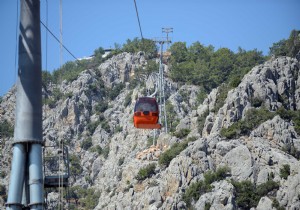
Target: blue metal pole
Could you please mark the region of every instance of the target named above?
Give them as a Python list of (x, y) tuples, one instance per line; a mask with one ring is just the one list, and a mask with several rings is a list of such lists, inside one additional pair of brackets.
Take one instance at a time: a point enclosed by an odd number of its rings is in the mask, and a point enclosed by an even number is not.
[[(22, 201), (23, 185), (24, 185), (26, 199), (25, 197), (23, 201), (30, 201), (29, 205), (31, 209), (43, 209), (43, 187), (42, 158), (41, 147), (43, 143), (42, 134), (42, 95), (41, 72), (41, 47), (40, 24), (40, 0), (21, 0), (20, 17), (19, 53), (18, 79), (17, 84), (17, 90), (16, 111), (14, 137), (14, 151), (12, 165), (11, 180), (9, 188), (7, 206), (7, 210), (14, 209), (21, 209)], [(27, 191), (29, 183), (29, 193)], [(29, 151), (24, 149), (28, 147)]]
[(26, 162), (26, 155), (25, 146), (22, 144), (15, 144), (13, 150), (13, 156), (11, 173), (10, 178), (10, 182), (8, 194), (7, 206), (7, 210), (15, 210), (22, 209), (22, 198), (24, 179), (25, 170)]
[[(28, 176), (29, 175), (28, 168), (28, 159), (26, 159), (25, 174), (23, 188), (22, 203), (22, 205), (27, 207), (30, 202), (29, 199), (29, 191)], [(28, 151), (28, 148), (27, 149)]]
[(30, 149), (29, 156), (29, 179), (30, 199), (30, 209), (35, 210), (43, 209), (44, 192), (43, 191), (43, 181), (42, 160), (42, 146), (39, 144), (32, 144)]

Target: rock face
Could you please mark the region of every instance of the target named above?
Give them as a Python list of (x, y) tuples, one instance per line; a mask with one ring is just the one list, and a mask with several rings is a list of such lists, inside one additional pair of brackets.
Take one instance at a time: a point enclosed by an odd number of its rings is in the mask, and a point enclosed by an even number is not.
[(99, 66), (98, 70), (99, 70), (102, 76), (102, 78), (106, 86), (113, 87), (111, 86), (115, 83), (117, 84), (122, 82), (123, 83), (128, 82), (131, 76), (133, 76), (136, 70), (142, 66), (144, 66), (146, 63), (145, 57), (143, 52), (140, 52), (135, 55), (128, 53), (124, 52), (115, 56), (111, 59), (108, 60)]
[[(132, 112), (136, 98), (142, 95), (142, 91), (145, 87), (130, 87), (129, 82), (138, 69), (143, 69), (147, 62), (142, 52), (137, 54), (123, 53), (115, 56), (101, 64), (98, 68), (85, 70), (73, 82), (65, 81), (60, 85), (49, 86), (49, 98), (57, 89), (62, 96), (54, 105), (44, 105), (43, 125), (45, 146), (57, 146), (58, 140), (62, 140), (68, 145), (71, 159), (71, 171), (81, 171), (71, 175), (70, 182), (71, 189), (78, 187), (85, 189), (95, 189), (93, 209), (187, 209), (190, 204), (196, 209), (226, 209), (231, 210), (238, 209), (236, 190), (230, 180), (241, 181), (249, 180), (258, 186), (271, 178), (279, 184), (279, 189), (262, 197), (255, 209), (273, 209), (272, 204), (274, 199), (286, 209), (300, 209), (300, 163), (290, 151), (300, 151), (300, 140), (292, 121), (287, 121), (277, 116), (260, 124), (247, 136), (242, 136), (236, 139), (226, 139), (220, 136), (220, 129), (228, 127), (244, 117), (247, 110), (255, 108), (263, 101), (265, 107), (272, 111), (282, 107), (291, 110), (300, 110), (300, 93), (299, 62), (295, 59), (284, 57), (272, 59), (261, 65), (254, 67), (243, 79), (238, 87), (229, 91), (223, 106), (215, 111), (219, 88), (212, 90), (202, 104), (197, 104), (197, 95), (201, 89), (191, 85), (179, 86), (166, 77), (166, 94), (176, 116), (172, 123), (177, 123), (176, 132), (186, 129), (190, 130), (189, 136), (195, 140), (188, 143), (187, 147), (171, 160), (167, 167), (158, 164), (159, 156), (173, 144), (184, 141), (184, 139), (163, 132), (155, 135), (157, 146), (151, 146), (154, 131), (149, 131), (134, 129), (132, 121)], [(213, 182), (211, 190), (200, 195), (198, 200), (192, 200), (191, 204), (185, 203), (183, 196), (192, 184), (205, 180), (204, 174), (209, 170), (214, 171), (223, 166), (230, 167), (230, 172), (226, 179)], [(0, 182), (1, 186), (8, 186), (11, 157), (11, 138), (1, 138), (1, 173)], [(0, 106), (0, 120), (14, 124), (15, 87), (4, 96)], [(154, 174), (144, 179), (137, 180), (140, 169), (148, 167), (151, 163), (155, 165)], [(108, 94), (119, 83), (128, 84), (111, 100)], [(53, 192), (48, 195), (48, 205), (55, 208), (58, 194)], [(282, 167), (289, 164), (290, 172), (286, 178), (282, 176)], [(204, 118), (204, 129), (199, 131), (198, 126), (200, 117)], [(54, 149), (47, 149), (47, 153), (54, 154), (58, 151)], [(153, 78), (144, 76), (153, 87)], [(5, 202), (0, 195), (0, 207)], [(126, 99), (131, 102), (124, 103)]]
[(299, 110), (300, 102), (299, 89), (300, 85), (299, 74), (299, 62), (295, 59), (287, 57), (281, 57), (274, 60), (270, 60), (263, 64), (255, 67), (246, 75), (244, 77), (242, 81), (238, 87), (228, 92), (227, 98), (224, 105), (213, 119), (214, 123), (210, 132), (213, 133), (218, 133), (222, 127), (227, 127), (238, 120), (244, 117), (248, 109), (256, 106), (256, 103), (263, 102), (268, 109), (274, 111), (283, 106), (288, 109), (293, 110)]

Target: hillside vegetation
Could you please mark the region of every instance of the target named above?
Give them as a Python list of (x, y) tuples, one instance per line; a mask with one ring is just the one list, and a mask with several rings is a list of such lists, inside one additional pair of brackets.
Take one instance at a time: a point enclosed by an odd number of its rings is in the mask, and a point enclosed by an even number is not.
[[(289, 39), (279, 41), (270, 48), (270, 55), (266, 56), (256, 49), (249, 51), (239, 48), (236, 53), (225, 47), (215, 50), (213, 46), (205, 46), (198, 41), (187, 47), (186, 42), (175, 42), (170, 48), (171, 55), (163, 57), (165, 79), (166, 107), (169, 133), (137, 129), (133, 127), (133, 109), (137, 98), (155, 92), (155, 80), (159, 65), (156, 44), (150, 40), (129, 39), (123, 46), (117, 44), (110, 54), (104, 58), (104, 48), (95, 49), (93, 59), (69, 62), (53, 72), (43, 71), (43, 130), (45, 145), (45, 155), (56, 155), (59, 140), (69, 147), (70, 166), (69, 193), (70, 209), (201, 209), (226, 209), (230, 210), (247, 209), (300, 209), (299, 196), (300, 120), (300, 62), (295, 58), (300, 49), (299, 31), (292, 31)], [(4, 206), (9, 182), (14, 118), (15, 95), (16, 89), (14, 88), (0, 99), (0, 149), (1, 153), (0, 168), (0, 206)], [(55, 189), (50, 189), (47, 196), (48, 209), (56, 209), (58, 193)]]

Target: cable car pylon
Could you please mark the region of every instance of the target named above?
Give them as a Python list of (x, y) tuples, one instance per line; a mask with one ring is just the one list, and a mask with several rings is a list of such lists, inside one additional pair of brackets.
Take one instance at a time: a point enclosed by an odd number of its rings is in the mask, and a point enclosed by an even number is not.
[(158, 84), (158, 92), (159, 110), (159, 123), (162, 124), (162, 119), (164, 119), (164, 130), (166, 134), (168, 132), (166, 111), (165, 104), (165, 89), (164, 91), (165, 83), (164, 74), (163, 55), (163, 46), (166, 42), (168, 44), (172, 42), (166, 38), (161, 38), (159, 39), (154, 39), (153, 41), (159, 44), (160, 44), (160, 54), (159, 65)]
[(24, 209), (23, 208), (39, 210), (44, 208), (43, 170), (42, 163), (42, 147), (43, 143), (42, 124), (42, 88), (41, 65), (41, 45), (40, 22), (40, 1), (32, 0), (22, 0), (20, 11), (20, 23), (18, 72), (17, 89), (14, 133), (13, 150), (13, 155), (6, 210)]
[[(160, 44), (160, 49), (159, 70), (158, 75), (156, 80), (157, 82), (155, 86), (155, 92), (150, 95), (146, 97), (142, 97), (137, 100), (134, 110), (134, 114), (133, 119), (135, 128), (150, 129), (160, 129), (163, 123), (164, 131), (166, 134), (168, 131), (167, 124), (168, 126), (167, 120), (165, 104), (165, 96), (164, 85), (165, 87), (164, 78), (163, 52), (163, 44), (172, 42), (167, 39), (157, 39), (152, 41)], [(158, 105), (158, 109), (151, 109), (151, 107), (154, 107)], [(155, 97), (156, 93), (158, 96), (158, 104)], [(162, 118), (164, 120), (162, 123)]]

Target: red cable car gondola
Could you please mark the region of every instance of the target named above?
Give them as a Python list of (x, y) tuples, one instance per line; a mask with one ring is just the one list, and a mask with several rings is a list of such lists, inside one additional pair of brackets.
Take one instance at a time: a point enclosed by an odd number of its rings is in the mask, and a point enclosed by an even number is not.
[(133, 122), (134, 120), (134, 125), (136, 128), (147, 129), (159, 129), (162, 127), (161, 126), (158, 122), (159, 116), (159, 112), (158, 105), (155, 98), (149, 97), (140, 97), (137, 101), (135, 105), (134, 111)]

